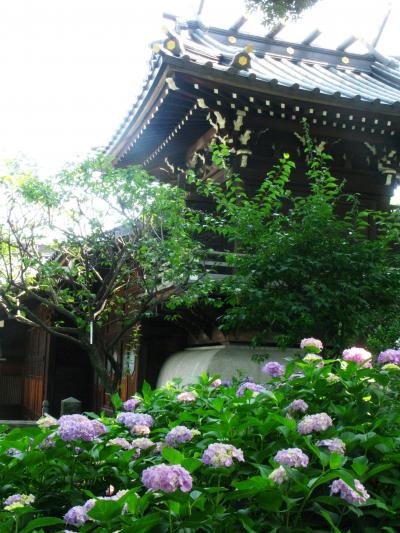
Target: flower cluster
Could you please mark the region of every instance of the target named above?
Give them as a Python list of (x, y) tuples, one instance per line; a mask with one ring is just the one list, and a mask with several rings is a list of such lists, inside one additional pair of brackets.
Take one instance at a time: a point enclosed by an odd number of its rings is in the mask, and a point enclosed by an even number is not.
[(396, 365), (400, 365), (400, 350), (388, 349), (379, 354), (378, 359), (378, 363), (380, 364), (384, 364), (391, 363)]
[(162, 464), (154, 466), (145, 469), (142, 473), (142, 482), (146, 488), (158, 491), (162, 491), (170, 493), (179, 489), (183, 492), (190, 492), (192, 488), (192, 478), (190, 474), (186, 469), (179, 465), (171, 465)]
[(121, 437), (117, 437), (117, 438), (110, 439), (107, 444), (107, 446), (112, 446), (110, 445), (117, 446), (118, 446), (124, 449), (124, 450), (128, 450), (132, 447), (130, 442), (126, 439)]
[(98, 437), (102, 434), (106, 432), (106, 427), (98, 420), (92, 420), (83, 415), (75, 414), (73, 415), (63, 415), (58, 421), (59, 426), (58, 433), (61, 439), (67, 442), (80, 439), (86, 441), (91, 441)]
[(216, 388), (222, 385), (222, 380), (218, 378), (214, 380), (210, 385), (210, 387), (215, 388)]
[(330, 495), (339, 494), (340, 497), (348, 503), (353, 504), (361, 504), (366, 503), (370, 496), (363, 485), (361, 484), (359, 480), (354, 480), (354, 484), (357, 491), (353, 489), (346, 483), (343, 480), (339, 479), (333, 482), (330, 487)]
[(282, 466), (277, 467), (279, 468), (274, 469), (268, 477), (272, 480), (275, 484), (280, 485), (288, 480), (288, 475), (284, 467)]
[(165, 440), (166, 444), (171, 447), (175, 447), (180, 444), (188, 442), (192, 440), (193, 434), (191, 430), (185, 426), (177, 426), (167, 433)]
[(145, 450), (153, 446), (155, 446), (155, 443), (150, 439), (143, 437), (145, 438), (138, 438), (133, 440), (130, 447), (141, 450)]
[(279, 363), (275, 361), (271, 361), (266, 364), (262, 367), (262, 371), (267, 374), (274, 378), (280, 377), (284, 375), (285, 371), (285, 367)]
[(337, 438), (333, 438), (331, 439), (326, 439), (319, 441), (316, 442), (316, 445), (320, 447), (327, 447), (329, 451), (333, 453), (335, 452), (344, 455), (346, 449), (345, 444), (341, 439)]
[(137, 426), (145, 426), (149, 429), (155, 423), (151, 415), (146, 414), (126, 412), (118, 414), (117, 418), (117, 422), (121, 423), (130, 429), (131, 429)]
[(318, 353), (323, 349), (323, 344), (319, 339), (311, 338), (303, 338), (300, 344), (300, 348), (303, 350)]
[(210, 444), (204, 452), (202, 458), (202, 462), (207, 465), (217, 468), (228, 467), (232, 465), (235, 458), (238, 462), (244, 462), (244, 458), (242, 450), (234, 447), (233, 445), (217, 443), (212, 443), (214, 444)]
[(94, 507), (95, 503), (95, 499), (90, 499), (83, 505), (75, 506), (68, 510), (68, 511), (64, 516), (64, 520), (66, 524), (74, 526), (79, 527), (85, 524), (90, 519), (87, 513)]
[(58, 424), (58, 423), (57, 419), (47, 414), (39, 418), (36, 423), (40, 429), (47, 429)]
[(308, 409), (308, 404), (304, 401), (301, 399), (297, 399), (299, 400), (295, 400), (290, 403), (287, 409), (290, 414), (297, 412), (305, 413)]
[(297, 448), (288, 448), (290, 449), (285, 449), (278, 451), (274, 458), (275, 462), (281, 465), (284, 465), (292, 467), (307, 467), (309, 462), (309, 458), (301, 449)]
[(15, 494), (8, 497), (4, 502), (4, 508), (6, 511), (10, 511), (30, 505), (32, 505), (35, 501), (35, 496), (32, 494), (26, 495), (28, 494)]
[(309, 364), (318, 362), (319, 364), (316, 366), (321, 367), (323, 366), (323, 358), (320, 356), (316, 354), (312, 353), (308, 353), (307, 355), (303, 357), (303, 362), (307, 363)]
[(129, 399), (123, 403), (123, 409), (126, 411), (133, 411), (141, 404), (141, 400), (140, 400), (136, 398), (133, 398)]
[(365, 367), (371, 367), (372, 354), (368, 351), (362, 348), (356, 347), (352, 347), (343, 351), (343, 361), (350, 361), (364, 366)]
[(319, 414), (309, 415), (305, 416), (298, 424), (297, 428), (299, 433), (303, 435), (309, 434), (313, 432), (321, 432), (327, 429), (332, 426), (333, 422), (331, 418), (328, 414), (324, 413), (317, 413)]
[(247, 389), (253, 392), (253, 396), (266, 392), (266, 390), (264, 386), (250, 382), (243, 382), (238, 388), (236, 394), (238, 397), (242, 397)]
[(197, 394), (194, 392), (186, 391), (179, 394), (178, 393), (177, 399), (178, 401), (185, 402), (192, 402), (196, 400), (197, 398)]

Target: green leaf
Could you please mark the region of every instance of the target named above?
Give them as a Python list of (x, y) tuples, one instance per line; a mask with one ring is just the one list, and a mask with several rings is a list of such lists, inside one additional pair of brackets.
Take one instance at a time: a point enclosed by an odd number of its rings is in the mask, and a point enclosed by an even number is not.
[(174, 464), (182, 464), (185, 459), (183, 454), (177, 450), (173, 448), (168, 447), (164, 447), (162, 451), (162, 455), (169, 463)]
[(37, 518), (33, 520), (31, 520), (29, 524), (22, 530), (21, 529), (21, 533), (29, 533), (36, 529), (36, 528), (50, 526), (58, 526), (65, 525), (64, 521), (58, 518), (54, 517), (44, 517), (42, 518)]

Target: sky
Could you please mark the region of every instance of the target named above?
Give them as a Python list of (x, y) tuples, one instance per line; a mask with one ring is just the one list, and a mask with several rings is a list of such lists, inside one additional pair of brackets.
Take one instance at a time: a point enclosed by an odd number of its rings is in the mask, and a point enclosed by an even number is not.
[[(88, 152), (93, 148), (106, 145), (133, 103), (148, 69), (150, 43), (161, 38), (164, 10), (188, 19), (196, 14), (200, 0), (0, 0), (0, 158), (24, 154), (38, 165), (40, 171), (50, 173), (57, 171), (65, 162)], [(297, 40), (317, 27), (324, 32), (315, 44), (335, 46), (351, 33), (371, 41), (375, 36), (390, 3), (386, 0), (321, 0), (316, 6), (305, 14), (301, 20), (288, 25), (279, 36), (289, 40)], [(245, 11), (244, 0), (204, 0), (202, 19), (206, 24), (228, 27)], [(400, 0), (392, 0), (392, 13), (378, 48), (381, 53), (400, 56), (400, 40), (398, 36), (400, 17)], [(241, 30), (267, 33), (260, 23), (260, 17), (253, 16)]]

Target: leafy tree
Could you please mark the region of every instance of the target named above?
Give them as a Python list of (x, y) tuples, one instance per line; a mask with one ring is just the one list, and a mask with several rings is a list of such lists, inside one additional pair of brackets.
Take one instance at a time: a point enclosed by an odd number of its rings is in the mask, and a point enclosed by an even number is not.
[[(214, 146), (214, 160), (226, 173), (225, 188), (210, 181), (204, 182), (191, 173), (188, 178), (215, 203), (215, 215), (204, 215), (208, 229), (226, 240), (225, 259), (232, 272), (220, 282), (214, 284), (214, 293), (221, 296), (216, 301), (225, 308), (221, 315), (221, 327), (226, 330), (254, 332), (256, 341), (262, 342), (274, 340), (281, 344), (289, 344), (309, 335), (324, 337), (329, 345), (342, 348), (352, 342), (365, 340), (370, 332), (385, 322), (385, 315), (399, 316), (400, 268), (399, 242), (400, 212), (376, 213), (360, 209), (358, 197), (343, 194), (343, 184), (333, 177), (328, 167), (331, 157), (313, 144), (306, 125), (304, 140), (304, 152), (307, 163), (305, 180), (309, 182), (310, 195), (294, 198), (288, 187), (291, 172), (295, 165), (286, 154), (267, 176), (254, 196), (248, 196), (242, 179), (229, 169), (229, 150), (224, 146)], [(378, 228), (375, 239), (370, 239), (368, 233)], [(339, 210), (344, 203), (348, 206), (345, 214)]]
[[(133, 167), (116, 169), (107, 160), (93, 158), (63, 171), (54, 182), (40, 180), (32, 174), (13, 170), (0, 180), (1, 195), (5, 200), (1, 213), (0, 234), (0, 305), (4, 313), (31, 327), (42, 328), (51, 334), (67, 340), (85, 351), (107, 391), (116, 391), (124, 369), (114, 354), (122, 340), (129, 343), (142, 319), (175, 293), (182, 291), (194, 276), (200, 277), (202, 270), (202, 245), (194, 239), (199, 230), (198, 215), (186, 207), (184, 191), (157, 182), (143, 170)], [(43, 319), (43, 309), (51, 316), (50, 320)]]
[(246, 0), (247, 7), (251, 12), (259, 9), (262, 11), (264, 19), (264, 23), (269, 24), (277, 24), (279, 21), (288, 17), (296, 18), (306, 9), (313, 6), (319, 0)]

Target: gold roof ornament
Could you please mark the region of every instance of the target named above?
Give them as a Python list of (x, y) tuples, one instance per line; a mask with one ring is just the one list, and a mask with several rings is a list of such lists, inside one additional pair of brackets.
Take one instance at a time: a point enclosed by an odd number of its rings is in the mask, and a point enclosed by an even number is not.
[(250, 52), (251, 54), (254, 50), (253, 45), (249, 44), (241, 51), (236, 54), (233, 59), (231, 63), (231, 66), (236, 68), (240, 70), (246, 70), (250, 68), (251, 64), (251, 59)]

